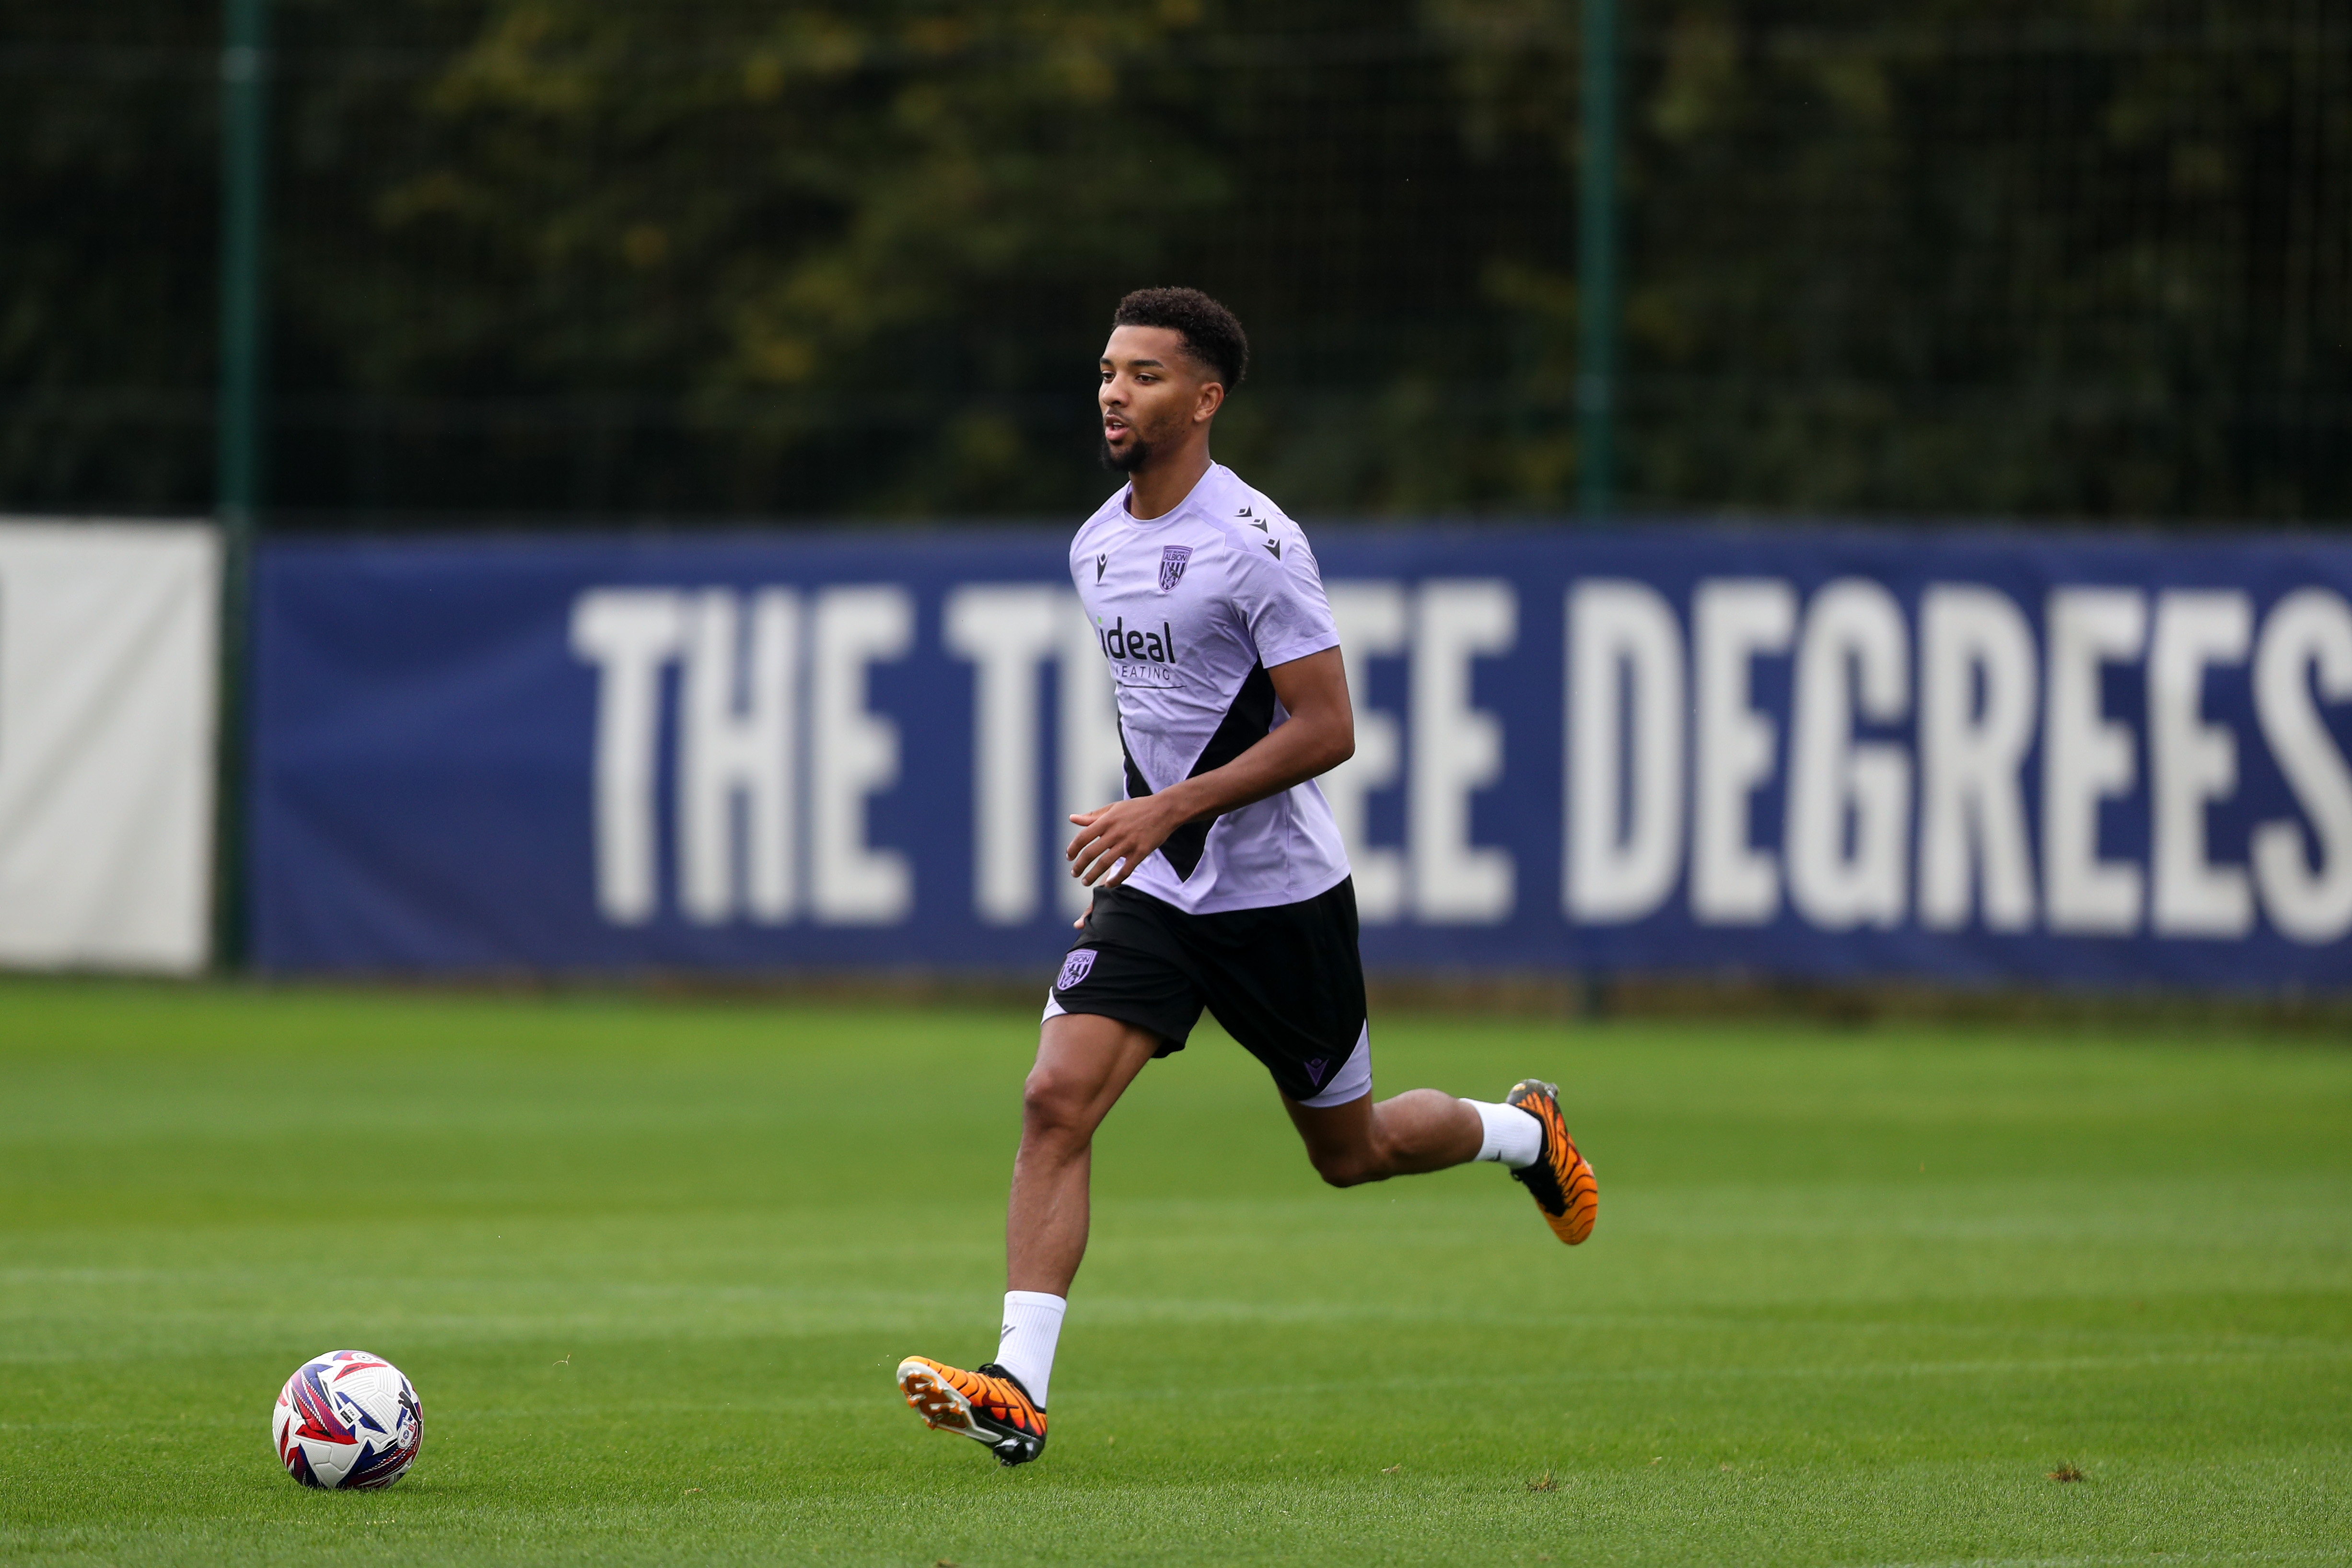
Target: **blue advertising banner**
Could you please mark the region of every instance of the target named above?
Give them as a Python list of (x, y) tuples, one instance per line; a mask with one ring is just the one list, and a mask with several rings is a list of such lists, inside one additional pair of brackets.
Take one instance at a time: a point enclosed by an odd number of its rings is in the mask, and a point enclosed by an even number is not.
[[(1663, 527), (1615, 533), (1496, 529), (1323, 530), (1316, 547), (1340, 628), (1358, 720), (1357, 757), (1322, 782), (1351, 849), (1368, 962), (1391, 970), (1732, 971), (1788, 976), (2270, 988), (2345, 985), (2352, 895), (2352, 547), (2297, 540), (2191, 541), (1924, 530), (1732, 530)], [(1071, 591), (1059, 536), (971, 533), (267, 545), (257, 565), (250, 880), (256, 960), (274, 971), (467, 972), (923, 967), (1051, 971), (1083, 896), (1062, 872), (1066, 815), (1119, 794), (1120, 754), (1106, 660)]]

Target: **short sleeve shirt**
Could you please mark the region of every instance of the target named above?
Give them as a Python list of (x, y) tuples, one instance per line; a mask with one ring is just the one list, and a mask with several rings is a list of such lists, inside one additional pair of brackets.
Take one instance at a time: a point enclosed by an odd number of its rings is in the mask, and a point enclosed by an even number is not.
[[(1318, 567), (1302, 530), (1223, 465), (1213, 465), (1183, 502), (1161, 517), (1140, 522), (1128, 512), (1129, 488), (1112, 497), (1078, 531), (1070, 552), (1073, 579), (1117, 688), (1128, 796), (1139, 798), (1232, 761), (1286, 718), (1265, 672), (1339, 643)], [(1188, 823), (1131, 873), (1127, 884), (1192, 914), (1295, 904), (1324, 893), (1349, 874), (1345, 851), (1328, 805), (1312, 780), (1202, 823)]]

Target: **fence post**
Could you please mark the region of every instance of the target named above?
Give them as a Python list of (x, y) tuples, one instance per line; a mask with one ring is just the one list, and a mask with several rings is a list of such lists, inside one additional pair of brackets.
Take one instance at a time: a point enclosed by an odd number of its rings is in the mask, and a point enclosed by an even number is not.
[(216, 432), (215, 511), (223, 544), (215, 857), (215, 967), (239, 968), (245, 957), (244, 840), (245, 733), (249, 589), (254, 538), (263, 487), (263, 402), (268, 51), (268, 0), (226, 0), (220, 72), (221, 146), (219, 374)]
[(1607, 518), (1614, 506), (1614, 420), (1616, 404), (1617, 295), (1617, 0), (1582, 0), (1580, 62), (1581, 148), (1579, 224), (1579, 355), (1576, 382), (1579, 503), (1589, 522)]

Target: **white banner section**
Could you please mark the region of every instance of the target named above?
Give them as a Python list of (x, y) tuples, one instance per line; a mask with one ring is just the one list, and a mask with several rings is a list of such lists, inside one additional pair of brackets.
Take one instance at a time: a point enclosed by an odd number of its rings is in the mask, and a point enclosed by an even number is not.
[(207, 960), (213, 826), (220, 547), (210, 526), (0, 520), (0, 965), (194, 972)]

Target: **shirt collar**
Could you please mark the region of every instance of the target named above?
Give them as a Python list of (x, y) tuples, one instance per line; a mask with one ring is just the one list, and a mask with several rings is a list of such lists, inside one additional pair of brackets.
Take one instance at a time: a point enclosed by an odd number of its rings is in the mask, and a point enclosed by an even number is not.
[(1128, 504), (1133, 494), (1132, 480), (1117, 498), (1119, 516), (1132, 527), (1147, 529), (1156, 529), (1177, 521), (1192, 511), (1213, 478), (1225, 472), (1223, 465), (1213, 462), (1194, 486), (1177, 505), (1160, 517), (1147, 520), (1135, 518)]

